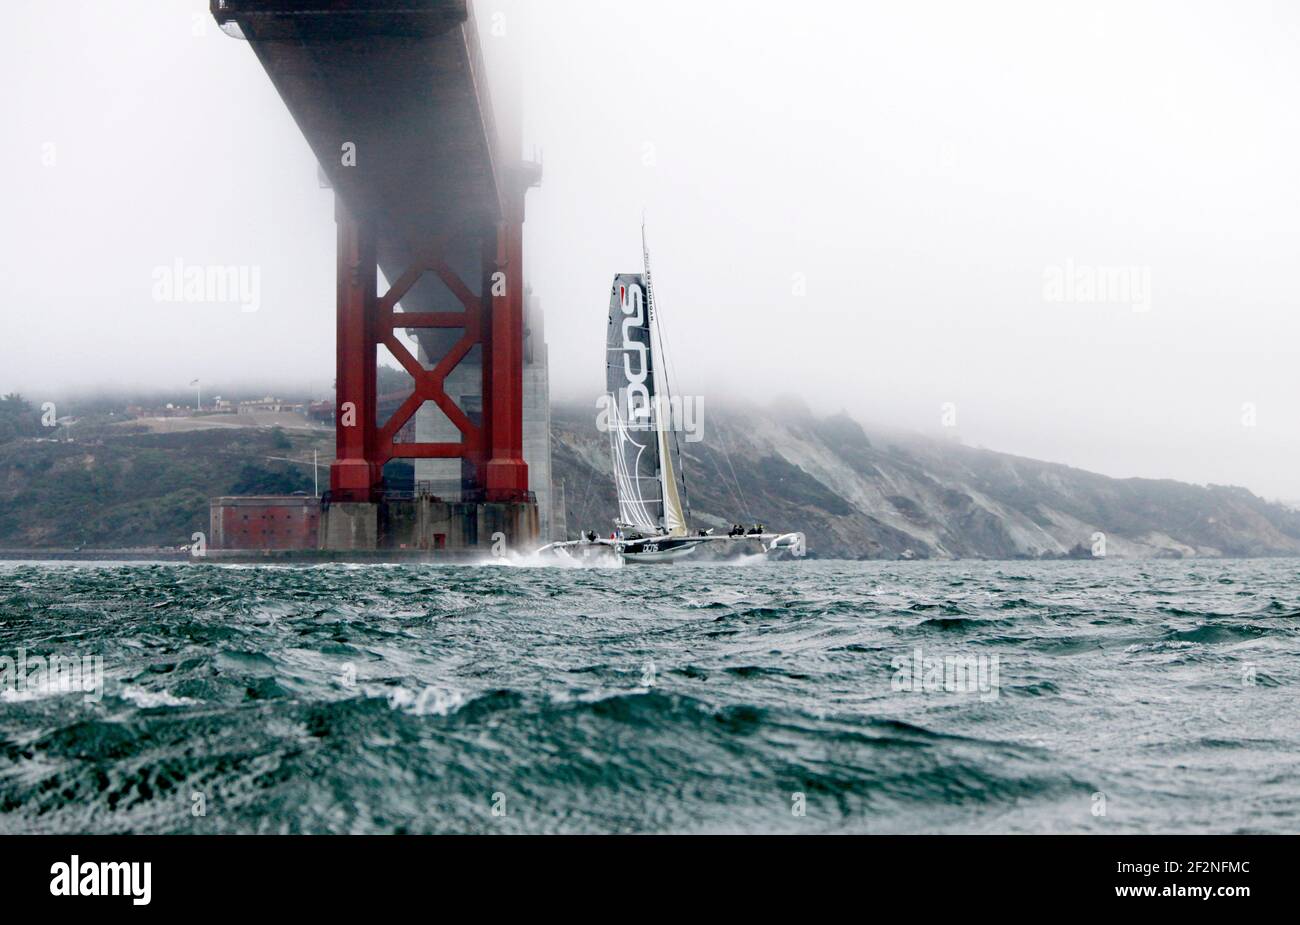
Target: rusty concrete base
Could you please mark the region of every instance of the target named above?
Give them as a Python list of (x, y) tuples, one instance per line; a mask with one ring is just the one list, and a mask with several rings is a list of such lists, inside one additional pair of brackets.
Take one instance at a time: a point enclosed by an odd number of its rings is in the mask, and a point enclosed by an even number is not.
[(528, 552), (540, 545), (539, 515), (535, 502), (449, 502), (427, 497), (369, 503), (322, 503), (315, 497), (294, 496), (222, 497), (212, 500), (210, 549), (214, 558), (318, 558), (344, 562), (351, 553), (359, 561), (374, 561), (390, 554), (394, 560), (421, 559), (460, 559)]
[[(406, 500), (391, 500), (372, 505), (377, 522), (377, 548), (393, 550), (423, 550), (431, 552), (476, 552), (486, 555), (499, 555), (506, 551), (531, 551), (539, 545), (539, 517), (535, 502), (447, 502), (428, 497)], [(323, 530), (328, 531), (335, 506), (331, 505), (326, 511), (322, 524)], [(322, 532), (322, 548), (329, 549), (328, 533)], [(354, 513), (339, 516), (356, 517)]]

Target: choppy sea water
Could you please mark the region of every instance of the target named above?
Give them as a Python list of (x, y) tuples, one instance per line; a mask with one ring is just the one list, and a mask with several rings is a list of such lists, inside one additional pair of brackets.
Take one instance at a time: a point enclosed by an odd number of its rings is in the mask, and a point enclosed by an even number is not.
[(1109, 560), (1053, 563), (817, 562), (606, 568), (399, 566), (244, 567), (179, 564), (0, 564), (0, 657), (100, 656), (103, 690), (16, 689), (17, 661), (0, 693), (0, 832), (1295, 832), (1300, 818), (1300, 563), (1294, 560), (1135, 562)]

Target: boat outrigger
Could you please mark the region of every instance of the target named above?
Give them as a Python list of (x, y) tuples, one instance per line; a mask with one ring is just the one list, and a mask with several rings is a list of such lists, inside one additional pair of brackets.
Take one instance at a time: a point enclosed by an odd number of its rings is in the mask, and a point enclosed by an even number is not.
[(715, 534), (714, 529), (691, 531), (685, 477), (674, 419), (673, 405), (666, 368), (658, 362), (665, 357), (655, 302), (643, 224), (643, 274), (616, 274), (611, 290), (607, 331), (607, 378), (606, 413), (618, 502), (615, 530), (607, 537), (588, 530), (580, 539), (549, 544), (538, 551), (585, 555), (607, 547), (625, 563), (662, 563), (686, 557), (702, 545), (716, 543), (758, 545), (761, 551), (772, 557), (803, 557), (806, 547), (804, 534), (770, 532), (762, 525), (733, 525), (726, 534)]

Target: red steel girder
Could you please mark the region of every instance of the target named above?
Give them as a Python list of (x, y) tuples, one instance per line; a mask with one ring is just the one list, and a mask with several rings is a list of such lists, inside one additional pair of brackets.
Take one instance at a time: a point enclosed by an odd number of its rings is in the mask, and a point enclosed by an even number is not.
[[(502, 226), (484, 247), (483, 295), (476, 295), (442, 257), (448, 236), (438, 236), (421, 256), (416, 258), (382, 297), (374, 295), (377, 282), (374, 245), (374, 223), (351, 213), (340, 199), (337, 210), (339, 233), (337, 460), (331, 470), (331, 492), (334, 501), (370, 501), (381, 491), (383, 464), (394, 458), (465, 458), (486, 500), (521, 500), (527, 496), (527, 468), (522, 459), (522, 286), (518, 244), (513, 245), (516, 258), (511, 262), (509, 230)], [(477, 344), (483, 346), (484, 425), (476, 425), (445, 390), (446, 378)], [(413, 390), (386, 422), (377, 421), (375, 349), (382, 343), (413, 379)], [(462, 434), (460, 443), (395, 443), (396, 435), (426, 401), (433, 401)], [(426, 369), (396, 335), (398, 328), (461, 328), (463, 334), (432, 369)], [(427, 271), (435, 274), (462, 305), (463, 311), (398, 312), (397, 304)]]
[(338, 501), (371, 501), (380, 480), (382, 465), (376, 466), (374, 417), (377, 391), (375, 361), (375, 294), (377, 285), (374, 223), (363, 216), (354, 215), (340, 198), (336, 198), (337, 248), (336, 411), (336, 458), (331, 467), (331, 497)]
[(512, 501), (525, 499), (528, 491), (528, 468), (522, 453), (523, 284), (522, 273), (522, 191), (518, 217), (498, 224), (492, 253), (490, 350), (485, 351), (484, 407), (489, 433), (489, 451), (483, 487), (488, 500)]

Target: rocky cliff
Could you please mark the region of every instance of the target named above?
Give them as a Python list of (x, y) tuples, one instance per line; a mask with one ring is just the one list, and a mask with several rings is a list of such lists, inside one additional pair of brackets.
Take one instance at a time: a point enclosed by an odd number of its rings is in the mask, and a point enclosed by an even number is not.
[[(724, 526), (736, 521), (762, 522), (775, 529), (801, 529), (807, 534), (811, 554), (824, 557), (879, 558), (994, 558), (1091, 556), (1097, 533), (1104, 534), (1106, 555), (1127, 557), (1238, 556), (1300, 555), (1300, 512), (1267, 502), (1241, 487), (1191, 485), (1170, 480), (1121, 479), (912, 434), (866, 429), (847, 415), (817, 417), (795, 402), (769, 407), (708, 405), (699, 442), (682, 442), (692, 519), (697, 526)], [(596, 429), (596, 408), (564, 403), (553, 410), (555, 478), (564, 485), (571, 536), (579, 529), (608, 530), (616, 512), (606, 435)]]

